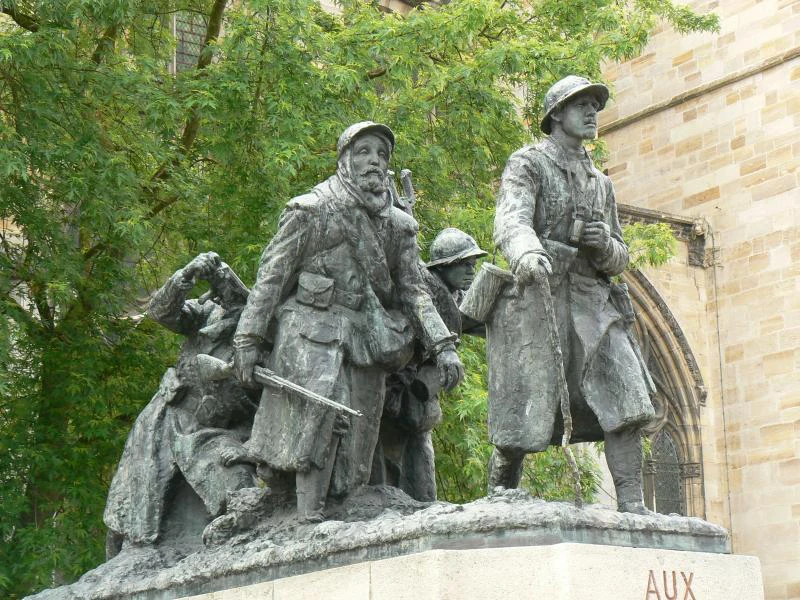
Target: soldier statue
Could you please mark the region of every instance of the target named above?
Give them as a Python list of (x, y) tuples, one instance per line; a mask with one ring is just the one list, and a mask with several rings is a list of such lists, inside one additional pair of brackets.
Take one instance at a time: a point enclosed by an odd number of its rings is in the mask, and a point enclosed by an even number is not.
[(480, 334), (484, 329), (483, 324), (473, 320), (460, 312), (459, 307), (474, 279), (476, 260), (488, 254), (482, 250), (471, 236), (456, 228), (446, 228), (437, 235), (430, 247), (430, 260), (426, 266), (428, 271), (433, 277), (427, 277), (434, 302), (451, 330), (460, 334)]
[[(232, 270), (213, 252), (201, 254), (173, 274), (151, 299), (148, 316), (173, 331), (186, 337), (176, 365), (165, 373), (158, 391), (138, 417), (127, 440), (123, 454), (109, 491), (104, 517), (109, 532), (107, 551), (109, 559), (119, 552), (123, 542), (140, 545), (174, 541), (165, 538), (171, 533), (182, 539), (194, 532), (199, 543), (202, 527), (225, 511), (228, 493), (255, 485), (253, 467), (245, 464), (223, 464), (227, 452), (240, 452), (249, 434), (258, 398), (232, 379), (209, 381), (203, 377), (196, 362), (199, 354), (207, 354), (227, 363), (233, 356), (233, 335), (249, 292)], [(208, 280), (210, 289), (198, 299), (186, 299), (198, 280)], [(181, 482), (186, 482), (202, 503), (193, 502)], [(173, 527), (168, 524), (170, 514), (181, 521)], [(186, 532), (193, 524), (198, 528), (193, 532)]]
[[(640, 428), (655, 415), (650, 396), (654, 389), (632, 333), (633, 309), (625, 286), (610, 279), (624, 271), (629, 259), (618, 220), (613, 186), (609, 178), (596, 168), (582, 143), (597, 135), (597, 116), (608, 100), (609, 90), (582, 77), (569, 76), (552, 85), (545, 97), (541, 130), (550, 136), (540, 143), (520, 149), (511, 156), (505, 167), (496, 206), (494, 240), (508, 262), (516, 281), (515, 291), (499, 299), (493, 322), (489, 324), (490, 364), (490, 438), (495, 447), (490, 464), (489, 486), (518, 487), (524, 454), (542, 450), (550, 443), (559, 443), (566, 420), (559, 411), (559, 388), (568, 399), (575, 441), (604, 440), (606, 457), (614, 481), (619, 511), (643, 513)], [(552, 339), (547, 340), (548, 325), (552, 325)]]
[(388, 166), (396, 139), (388, 126), (368, 121), (349, 126), (338, 139), (338, 172), (306, 194), (289, 201), (275, 236), (263, 252), (257, 276), (235, 336), (235, 371), (245, 385), (254, 385), (255, 367), (260, 361), (275, 374), (363, 414), (346, 420), (329, 409), (275, 388), (265, 387), (247, 446), (248, 459), (267, 466), (274, 472), (295, 474), (298, 517), (311, 521), (322, 520), (327, 496), (343, 496), (369, 480), (383, 406), (386, 375), (403, 368), (412, 357), (414, 340), (420, 340), (427, 355), (435, 358), (445, 388), (450, 389), (463, 378), (463, 368), (454, 348), (455, 336), (445, 327), (427, 292), (418, 267), (417, 222), (392, 204), (389, 191)]
[[(432, 430), (443, 420), (438, 395), (442, 387), (435, 362), (418, 355), (407, 367), (387, 377), (387, 390), (378, 448), (372, 481), (387, 483), (400, 488), (416, 500), (427, 502), (436, 501), (436, 482)], [(477, 258), (487, 255), (470, 236), (457, 228), (447, 228), (437, 235), (430, 247), (430, 262), (419, 266), (428, 291), (438, 312), (450, 332), (460, 336), (464, 334), (483, 335), (484, 326), (461, 313), (459, 306), (474, 277)]]

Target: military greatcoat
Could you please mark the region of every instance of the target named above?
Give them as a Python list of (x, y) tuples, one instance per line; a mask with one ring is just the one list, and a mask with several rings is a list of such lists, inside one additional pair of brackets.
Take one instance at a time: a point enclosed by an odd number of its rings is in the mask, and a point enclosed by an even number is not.
[[(514, 271), (522, 258), (529, 253), (547, 254), (553, 269), (549, 284), (558, 332), (559, 358), (564, 367), (574, 425), (573, 441), (603, 440), (603, 434), (647, 422), (655, 414), (649, 397), (654, 388), (631, 332), (633, 310), (624, 284), (613, 284), (609, 278), (624, 271), (629, 259), (618, 219), (613, 187), (609, 178), (596, 169), (586, 153), (578, 160), (568, 158), (558, 144), (548, 138), (539, 144), (522, 148), (511, 156), (505, 168), (496, 207), (494, 239)], [(559, 443), (562, 430), (558, 400), (551, 384), (554, 376), (552, 352), (538, 342), (532, 332), (542, 332), (545, 326), (531, 290), (507, 290), (500, 296), (488, 331), (490, 379), (489, 425), (491, 442), (498, 447), (529, 452), (542, 450), (550, 443)], [(581, 246), (570, 238), (575, 219), (604, 221), (610, 227), (611, 239), (606, 251)]]
[[(423, 285), (418, 267), (417, 222), (389, 202), (372, 214), (362, 204), (352, 183), (338, 173), (305, 195), (289, 201), (276, 234), (263, 253), (257, 277), (239, 324), (236, 340), (274, 344), (267, 366), (283, 377), (331, 399), (361, 411), (364, 416), (350, 418), (350, 428), (338, 443), (329, 492), (339, 495), (369, 480), (372, 457), (377, 441), (384, 398), (384, 375), (403, 367), (412, 356), (415, 337), (431, 353), (453, 338), (439, 317)], [(333, 432), (335, 413), (329, 409), (266, 387), (247, 447), (259, 459), (277, 470), (303, 471), (324, 466)], [(269, 323), (277, 325), (273, 334)]]
[(253, 484), (250, 469), (243, 465), (224, 466), (220, 458), (223, 449), (240, 447), (247, 437), (256, 408), (256, 401), (234, 380), (204, 381), (197, 371), (195, 357), (199, 354), (209, 354), (225, 362), (231, 361), (233, 353), (232, 338), (242, 306), (226, 309), (211, 300), (201, 304), (196, 300), (186, 300), (186, 291), (178, 284), (183, 275), (179, 270), (154, 295), (149, 308), (149, 316), (169, 329), (186, 336), (175, 368), (169, 368), (163, 377), (158, 391), (138, 417), (128, 437), (122, 457), (110, 487), (103, 520), (110, 530), (136, 543), (153, 543), (159, 538), (170, 494), (179, 472), (202, 500), (209, 514), (216, 517), (224, 510), (227, 493)]

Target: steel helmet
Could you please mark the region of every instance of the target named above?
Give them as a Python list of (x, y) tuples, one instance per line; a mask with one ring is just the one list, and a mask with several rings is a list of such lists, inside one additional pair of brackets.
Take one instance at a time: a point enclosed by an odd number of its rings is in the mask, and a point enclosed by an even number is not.
[(430, 247), (430, 261), (426, 265), (428, 268), (436, 266), (451, 264), (470, 258), (474, 258), (486, 256), (487, 252), (481, 249), (473, 238), (464, 232), (456, 228), (446, 228), (437, 235)]
[(552, 85), (545, 95), (544, 104), (545, 114), (540, 125), (542, 131), (546, 134), (551, 134), (551, 115), (559, 106), (569, 99), (579, 94), (586, 92), (592, 93), (597, 99), (600, 105), (598, 111), (603, 110), (609, 97), (609, 90), (604, 84), (593, 84), (587, 79), (583, 77), (573, 75), (569, 75)]
[(394, 152), (395, 140), (393, 132), (388, 126), (370, 121), (364, 121), (352, 125), (346, 128), (339, 138), (337, 145), (337, 151), (340, 156), (342, 151), (350, 145), (354, 140), (358, 136), (365, 133), (376, 133), (388, 140), (390, 147), (390, 151)]

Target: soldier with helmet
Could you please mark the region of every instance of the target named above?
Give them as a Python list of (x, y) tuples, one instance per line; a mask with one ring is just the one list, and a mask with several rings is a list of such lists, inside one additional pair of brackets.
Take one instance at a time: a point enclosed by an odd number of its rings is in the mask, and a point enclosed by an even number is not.
[[(516, 279), (518, 294), (513, 298), (502, 299), (499, 308), (508, 312), (496, 320), (507, 330), (497, 333), (498, 370), (507, 358), (511, 364), (493, 384), (490, 362), (490, 437), (495, 449), (490, 465), (490, 486), (517, 487), (524, 453), (543, 450), (551, 443), (558, 443), (563, 428), (559, 404), (552, 391), (562, 389), (557, 385), (548, 386), (546, 379), (564, 378), (574, 426), (573, 441), (605, 440), (605, 451), (616, 489), (619, 511), (643, 513), (640, 428), (655, 415), (650, 396), (654, 388), (631, 332), (633, 311), (625, 286), (611, 281), (628, 265), (628, 250), (622, 238), (612, 181), (595, 167), (582, 142), (597, 136), (597, 116), (609, 98), (608, 88), (581, 77), (569, 76), (555, 83), (546, 94), (541, 130), (549, 136), (540, 143), (519, 149), (508, 160), (497, 199), (494, 236)], [(555, 322), (554, 349), (530, 343), (531, 335), (542, 328), (541, 301), (551, 303), (550, 320)], [(521, 428), (520, 424), (533, 405), (537, 408)], [(548, 290), (534, 303), (535, 290)]]
[(482, 250), (471, 236), (456, 228), (446, 228), (437, 235), (430, 247), (430, 260), (425, 267), (436, 279), (429, 279), (429, 286), (435, 290), (434, 301), (450, 329), (459, 333), (472, 333), (476, 328), (481, 330), (482, 324), (473, 321), (457, 309), (474, 279), (477, 259), (487, 255), (486, 251)]
[[(442, 413), (438, 398), (442, 386), (434, 361), (419, 356), (408, 365), (387, 378), (386, 400), (381, 424), (380, 441), (373, 469), (372, 483), (387, 483), (401, 488), (411, 497), (420, 501), (436, 501), (435, 470), (432, 431), (442, 420)], [(446, 228), (437, 235), (430, 247), (429, 263), (419, 266), (427, 289), (439, 314), (451, 333), (460, 336), (464, 334), (484, 335), (484, 326), (461, 313), (459, 306), (474, 277), (476, 260), (486, 254), (471, 236), (456, 228)]]
[(275, 236), (263, 252), (257, 276), (235, 336), (234, 370), (245, 385), (254, 385), (254, 366), (261, 362), (281, 377), (364, 414), (344, 424), (330, 409), (287, 394), (281, 390), (265, 387), (247, 446), (248, 460), (295, 475), (298, 515), (309, 520), (321, 520), (327, 495), (343, 496), (369, 480), (383, 406), (386, 375), (405, 366), (413, 354), (414, 339), (420, 341), (426, 354), (434, 359), (446, 389), (455, 386), (463, 376), (463, 368), (455, 351), (455, 336), (445, 327), (427, 292), (418, 267), (417, 222), (392, 204), (389, 190), (388, 167), (395, 140), (390, 127), (369, 121), (349, 126), (338, 139), (338, 172), (306, 194), (289, 201)]

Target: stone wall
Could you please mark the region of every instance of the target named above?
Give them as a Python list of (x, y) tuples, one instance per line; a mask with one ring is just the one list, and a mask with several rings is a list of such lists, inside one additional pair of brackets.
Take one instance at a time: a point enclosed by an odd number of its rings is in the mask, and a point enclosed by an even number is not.
[(721, 32), (682, 37), (667, 29), (660, 31), (640, 58), (605, 69), (617, 95), (602, 116), (601, 133), (609, 145), (608, 172), (615, 181), (619, 202), (708, 221), (709, 268), (693, 267), (681, 255), (666, 268), (646, 273), (685, 331), (709, 390), (701, 415), (706, 517), (731, 528), (734, 553), (757, 555), (762, 561), (767, 600), (800, 599), (800, 278), (800, 2), (793, 0), (727, 0), (690, 3), (699, 12), (715, 11), (721, 18)]

